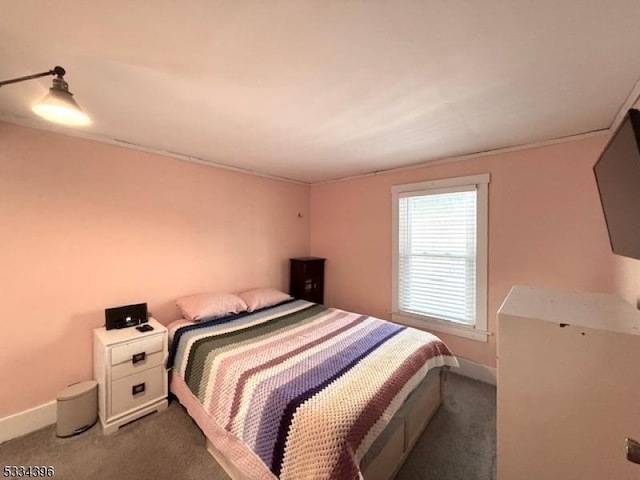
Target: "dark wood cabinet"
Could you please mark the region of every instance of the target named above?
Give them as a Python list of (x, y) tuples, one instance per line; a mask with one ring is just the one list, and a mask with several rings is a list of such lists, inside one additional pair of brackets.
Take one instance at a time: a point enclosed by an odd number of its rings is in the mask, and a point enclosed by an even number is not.
[(324, 304), (324, 267), (325, 259), (316, 257), (290, 258), (290, 295), (296, 298), (302, 299), (316, 303)]

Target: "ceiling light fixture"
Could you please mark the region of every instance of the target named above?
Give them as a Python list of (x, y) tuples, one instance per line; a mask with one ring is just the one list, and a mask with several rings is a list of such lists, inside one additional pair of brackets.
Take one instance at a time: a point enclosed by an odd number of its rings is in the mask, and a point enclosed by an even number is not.
[(55, 66), (52, 70), (31, 75), (11, 79), (4, 81), (0, 81), (0, 87), (4, 85), (15, 83), (51, 75), (57, 76), (53, 80), (53, 85), (47, 95), (32, 107), (32, 111), (46, 120), (53, 122), (71, 126), (83, 126), (91, 123), (89, 117), (82, 111), (73, 98), (73, 94), (68, 89), (68, 85), (63, 77), (66, 73), (65, 69), (59, 66)]

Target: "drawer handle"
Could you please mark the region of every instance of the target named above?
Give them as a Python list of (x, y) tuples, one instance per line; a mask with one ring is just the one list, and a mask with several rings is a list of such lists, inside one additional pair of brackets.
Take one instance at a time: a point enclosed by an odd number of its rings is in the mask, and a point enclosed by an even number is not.
[(146, 356), (146, 352), (140, 352), (142, 353), (133, 354), (132, 357), (132, 364), (135, 364), (145, 360)]
[(136, 395), (144, 392), (145, 390), (145, 384), (143, 381), (143, 383), (136, 385), (132, 386), (132, 395)]

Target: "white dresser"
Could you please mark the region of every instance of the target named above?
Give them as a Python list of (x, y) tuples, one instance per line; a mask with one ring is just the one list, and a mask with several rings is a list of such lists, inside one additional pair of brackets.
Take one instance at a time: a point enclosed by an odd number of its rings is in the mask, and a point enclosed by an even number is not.
[(167, 329), (153, 318), (147, 323), (154, 328), (151, 332), (140, 332), (133, 327), (122, 329), (107, 330), (103, 327), (94, 330), (94, 376), (98, 383), (99, 417), (105, 433), (112, 433), (125, 424), (153, 412), (167, 407), (167, 373), (164, 367), (167, 355)]
[(640, 466), (626, 460), (625, 441), (627, 436), (640, 441), (640, 311), (612, 294), (565, 292), (550, 289), (516, 286), (510, 292), (499, 311), (497, 346), (498, 359), (497, 400), (497, 471), (499, 480), (622, 480), (640, 478)]

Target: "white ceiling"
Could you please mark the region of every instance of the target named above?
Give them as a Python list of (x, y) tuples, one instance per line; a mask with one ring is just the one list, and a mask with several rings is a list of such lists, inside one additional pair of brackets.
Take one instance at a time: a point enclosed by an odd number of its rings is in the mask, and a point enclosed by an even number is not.
[[(294, 0), (218, 1), (202, 0), (22, 1), (0, 0), (0, 80), (64, 66), (72, 93), (94, 122), (80, 134), (91, 138), (129, 142), (148, 149), (306, 182), (316, 182), (471, 153), (539, 142), (609, 128), (640, 79), (640, 1), (636, 0), (422, 0)], [(46, 94), (52, 79), (45, 78), (0, 88), (0, 119), (50, 129), (32, 114), (29, 106)]]

